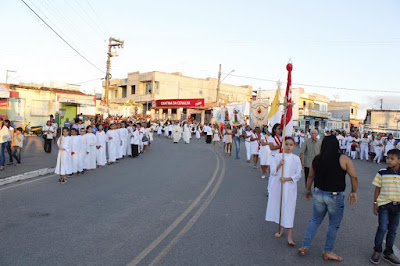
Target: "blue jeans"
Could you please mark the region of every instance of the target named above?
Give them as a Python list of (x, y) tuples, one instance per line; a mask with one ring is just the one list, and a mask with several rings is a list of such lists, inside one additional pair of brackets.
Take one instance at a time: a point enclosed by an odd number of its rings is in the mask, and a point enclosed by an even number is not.
[(382, 243), (386, 232), (387, 232), (386, 239), (386, 248), (383, 255), (389, 255), (393, 254), (393, 247), (396, 235), (396, 232), (399, 224), (400, 212), (400, 205), (394, 205), (390, 203), (379, 207), (378, 212), (378, 217), (379, 223), (375, 238), (375, 245), (374, 250), (378, 252), (382, 252)]
[(324, 219), (326, 213), (328, 213), (329, 219), (329, 224), (328, 231), (326, 237), (326, 241), (324, 249), (325, 252), (332, 252), (335, 245), (336, 240), (338, 231), (340, 227), (344, 212), (344, 192), (337, 192), (337, 195), (334, 195), (330, 192), (325, 191), (315, 188), (314, 192), (313, 215), (311, 221), (310, 221), (306, 230), (303, 242), (303, 248), (309, 249), (312, 241), (320, 225)]
[(1, 145), (0, 156), (0, 166), (3, 167), (4, 167), (5, 163), (5, 150), (7, 149), (8, 143), (6, 142), (0, 144)]
[(239, 159), (240, 147), (240, 138), (235, 136), (234, 139), (235, 144), (236, 158)]

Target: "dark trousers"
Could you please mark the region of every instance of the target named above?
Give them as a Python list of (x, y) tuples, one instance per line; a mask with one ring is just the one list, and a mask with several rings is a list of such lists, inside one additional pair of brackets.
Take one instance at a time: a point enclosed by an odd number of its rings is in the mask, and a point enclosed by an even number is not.
[(400, 212), (400, 204), (394, 206), (393, 203), (390, 203), (379, 207), (378, 212), (378, 219), (379, 223), (375, 238), (375, 245), (374, 250), (377, 252), (382, 252), (382, 243), (386, 232), (386, 248), (384, 251), (384, 255), (389, 255), (393, 254), (393, 247), (396, 235), (396, 232), (399, 224)]
[(307, 187), (307, 182), (309, 174), (309, 167), (304, 167), (305, 180), (305, 184)]
[(46, 137), (44, 144), (44, 148), (45, 152), (50, 153), (51, 153), (52, 141), (52, 139), (47, 139)]
[(139, 155), (138, 150), (138, 145), (132, 144), (131, 145), (132, 157), (137, 157)]
[(13, 152), (12, 154), (13, 156), (16, 160), (19, 165), (21, 162), (21, 152), (22, 148), (18, 146), (14, 146), (13, 148)]
[(7, 153), (8, 151), (9, 159), (10, 163), (13, 163), (13, 160), (11, 148), (11, 141), (8, 141), (7, 146)]
[(211, 143), (212, 139), (212, 136), (211, 135), (207, 135), (206, 138), (206, 143)]

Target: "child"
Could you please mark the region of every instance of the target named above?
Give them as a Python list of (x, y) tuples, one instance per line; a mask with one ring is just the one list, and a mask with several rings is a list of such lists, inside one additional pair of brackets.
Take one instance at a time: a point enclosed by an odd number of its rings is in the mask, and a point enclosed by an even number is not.
[(76, 128), (72, 128), (71, 131), (71, 172), (74, 174), (79, 174), (83, 171), (81, 155), (81, 147), (82, 145), (81, 136), (76, 133), (78, 132)]
[[(64, 183), (66, 182), (67, 176), (72, 174), (71, 165), (71, 137), (69, 137), (69, 132), (68, 128), (63, 128), (62, 136), (58, 139), (57, 143), (59, 147), (59, 151), (57, 159), (57, 164), (55, 169), (55, 173), (60, 175), (60, 177), (58, 181), (59, 184)], [(74, 130), (76, 135), (76, 130), (72, 129), (71, 132)]]
[(400, 150), (394, 149), (387, 152), (387, 158), (388, 168), (380, 170), (375, 177), (373, 184), (375, 186), (374, 201), (374, 206), (373, 211), (375, 215), (378, 215), (378, 227), (375, 238), (374, 252), (370, 260), (374, 264), (378, 264), (380, 261), (382, 250), (382, 243), (386, 233), (386, 248), (383, 253), (383, 259), (393, 265), (400, 265), (400, 261), (393, 253), (393, 247), (400, 216)]
[[(282, 159), (283, 154), (281, 153), (276, 154), (275, 157), (271, 157), (272, 160), (270, 168), (271, 174), (270, 173), (269, 196), (266, 214), (266, 220), (276, 222), (274, 223), (279, 223), (280, 204), (281, 192), (281, 183), (283, 183), (283, 192), (282, 213), (281, 226), (278, 233), (275, 234), (275, 237), (280, 238), (283, 233), (283, 228), (288, 228), (288, 244), (294, 247), (293, 236), (293, 224), (295, 212), (297, 193), (297, 183), (300, 179), (302, 175), (302, 167), (300, 159), (298, 156), (292, 153), (295, 147), (295, 143), (293, 137), (287, 137), (285, 143), (284, 149), (285, 155), (284, 159)], [(284, 177), (281, 177), (282, 173), (282, 166), (284, 169)]]
[(87, 133), (85, 136), (87, 147), (88, 154), (86, 155), (84, 159), (85, 163), (84, 169), (91, 170), (96, 169), (96, 141), (97, 143), (96, 137), (93, 133), (93, 130), (91, 126), (87, 126)]
[(358, 146), (355, 140), (353, 140), (351, 146), (351, 157), (354, 161), (356, 158), (357, 152), (357, 148)]
[(24, 136), (22, 133), (22, 128), (20, 127), (16, 129), (16, 134), (15, 132), (14, 137), (13, 144), (14, 142), (12, 156), (16, 159), (17, 163), (16, 166), (19, 166), (21, 162), (21, 151), (23, 146)]
[(99, 124), (98, 126), (98, 130), (96, 133), (96, 158), (97, 164), (99, 167), (100, 168), (104, 166), (107, 162), (106, 151), (106, 135), (104, 131), (103, 130), (103, 125)]
[(112, 164), (116, 162), (117, 156), (117, 146), (118, 140), (116, 135), (117, 135), (115, 128), (115, 124), (111, 124), (109, 129), (106, 134), (106, 139), (108, 146), (108, 164)]

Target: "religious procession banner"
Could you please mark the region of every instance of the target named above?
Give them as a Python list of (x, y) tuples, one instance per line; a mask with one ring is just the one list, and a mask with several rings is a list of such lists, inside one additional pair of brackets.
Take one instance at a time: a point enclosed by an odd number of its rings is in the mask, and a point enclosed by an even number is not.
[(253, 127), (260, 127), (264, 125), (267, 125), (268, 121), (268, 106), (267, 102), (263, 101), (254, 101), (252, 102), (251, 111), (251, 115)]
[(227, 108), (229, 116), (229, 119), (231, 126), (236, 126), (243, 125), (244, 123), (243, 105), (235, 105), (233, 106), (228, 106)]
[(229, 114), (227, 108), (223, 107), (214, 107), (213, 109), (213, 113), (214, 123), (222, 123), (224, 124), (229, 123)]

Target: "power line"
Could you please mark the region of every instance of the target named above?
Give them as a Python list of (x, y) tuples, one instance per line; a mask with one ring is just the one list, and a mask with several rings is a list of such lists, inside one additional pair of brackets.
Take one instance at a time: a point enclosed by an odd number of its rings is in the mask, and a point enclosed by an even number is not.
[(102, 72), (103, 73), (105, 73), (106, 72), (100, 69), (100, 68), (95, 65), (84, 56), (77, 50), (71, 45), (59, 34), (39, 15), (23, 0), (20, 0), (41, 20), (41, 21), (48, 27), (63, 41), (72, 49), (80, 56), (86, 61), (98, 70)]
[[(384, 90), (370, 90), (360, 89), (350, 88), (340, 87), (321, 85), (310, 84), (298, 83), (292, 83), (292, 85), (304, 86), (311, 87), (322, 88), (333, 89), (351, 91), (371, 92), (378, 92), (391, 93), (395, 93), (400, 94), (400, 91)], [(279, 80), (273, 80), (269, 79), (252, 77), (239, 75), (230, 74), (230, 76), (236, 77), (249, 79), (276, 83)], [(281, 82), (283, 84), (287, 82)], [(222, 74), (226, 74), (228, 73), (224, 73)]]

